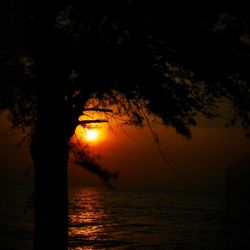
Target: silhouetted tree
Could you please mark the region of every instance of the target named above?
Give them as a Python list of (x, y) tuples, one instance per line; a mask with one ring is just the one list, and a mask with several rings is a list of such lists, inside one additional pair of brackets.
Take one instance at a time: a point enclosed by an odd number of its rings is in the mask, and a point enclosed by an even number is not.
[[(142, 126), (146, 118), (145, 113), (152, 113), (160, 117), (166, 126), (173, 126), (179, 134), (191, 138), (190, 126), (196, 124), (196, 115), (201, 113), (210, 119), (220, 116), (218, 106), (224, 102), (232, 110), (227, 123), (232, 124), (240, 120), (247, 134), (250, 122), (249, 53), (250, 45), (249, 20), (245, 6), (215, 6), (201, 2), (195, 6), (187, 4), (175, 5), (163, 0), (77, 1), (37, 1), (25, 8), (26, 18), (26, 37), (22, 46), (15, 48), (7, 46), (1, 50), (1, 61), (5, 63), (1, 70), (3, 84), (0, 90), (0, 107), (9, 109), (12, 122), (15, 127), (30, 127), (31, 137), (31, 154), (34, 162), (35, 182), (35, 228), (34, 249), (67, 249), (67, 169), (69, 140), (74, 133), (78, 120), (89, 98), (95, 97), (103, 108), (108, 103), (117, 105), (120, 113), (127, 113), (130, 124)], [(83, 152), (81, 164), (88, 164), (86, 168), (102, 176), (111, 177), (96, 164)], [(14, 13), (11, 5), (9, 15), (20, 16), (20, 13)], [(19, 50), (19, 63), (15, 60)], [(19, 27), (16, 21), (12, 27)], [(13, 0), (13, 6), (18, 3)]]

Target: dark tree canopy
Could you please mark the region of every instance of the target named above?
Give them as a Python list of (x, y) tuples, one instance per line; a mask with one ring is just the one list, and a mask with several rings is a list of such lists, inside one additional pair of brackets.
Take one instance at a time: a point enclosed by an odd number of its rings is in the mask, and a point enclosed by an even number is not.
[[(220, 7), (202, 3), (195, 6), (186, 4), (182, 6), (171, 4), (167, 1), (90, 1), (64, 1), (55, 11), (55, 31), (59, 44), (61, 56), (58, 60), (63, 60), (63, 73), (64, 82), (51, 83), (63, 87), (69, 114), (72, 124), (68, 126), (73, 129), (77, 122), (77, 118), (87, 100), (93, 96), (100, 98), (110, 98), (110, 102), (119, 104), (120, 100), (126, 100), (126, 105), (122, 103), (122, 107), (131, 111), (131, 120), (136, 124), (142, 124), (143, 118), (138, 105), (161, 117), (166, 125), (174, 126), (178, 132), (186, 136), (190, 136), (189, 126), (196, 123), (195, 115), (200, 112), (209, 118), (213, 118), (218, 115), (217, 108), (218, 100), (224, 101), (229, 100), (234, 111), (231, 121), (240, 118), (245, 129), (249, 126), (249, 32), (249, 19), (244, 7), (230, 6)], [(1, 60), (6, 62), (2, 69), (1, 108), (9, 107), (14, 125), (18, 126), (31, 125), (35, 113), (34, 106), (36, 91), (36, 47), (38, 36), (39, 16), (44, 14), (39, 13), (35, 5), (26, 10), (26, 25), (23, 29), (26, 33), (26, 45), (7, 47), (1, 51)], [(16, 18), (16, 25), (22, 18), (12, 8), (9, 13)], [(10, 28), (21, 28), (9, 22)]]

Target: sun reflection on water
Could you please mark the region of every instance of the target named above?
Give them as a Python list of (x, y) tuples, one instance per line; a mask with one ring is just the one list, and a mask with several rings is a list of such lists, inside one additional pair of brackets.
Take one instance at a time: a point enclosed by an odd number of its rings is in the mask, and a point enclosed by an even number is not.
[[(69, 213), (69, 244), (74, 246), (69, 249), (80, 250), (84, 250), (86, 249), (91, 250), (98, 249), (98, 242), (102, 245), (106, 242), (108, 243), (107, 239), (112, 239), (112, 228), (116, 224), (109, 221), (109, 217), (107, 209), (105, 209), (105, 205), (103, 202), (103, 197), (102, 193), (97, 190), (99, 189), (85, 188), (76, 191), (71, 195), (71, 199)], [(119, 239), (119, 233), (115, 232), (113, 236), (117, 239)], [(94, 244), (97, 246), (90, 246)], [(77, 246), (73, 245), (77, 244)]]
[(72, 234), (85, 237), (96, 238), (97, 234), (103, 231), (103, 226), (101, 225), (97, 226), (95, 221), (102, 221), (106, 216), (105, 212), (103, 209), (99, 198), (100, 194), (95, 190), (89, 189), (85, 189), (85, 190), (84, 194), (82, 190), (78, 194), (77, 192), (76, 199), (72, 201), (75, 202), (78, 208), (77, 210), (74, 214), (70, 215), (70, 223), (78, 226), (70, 230)]

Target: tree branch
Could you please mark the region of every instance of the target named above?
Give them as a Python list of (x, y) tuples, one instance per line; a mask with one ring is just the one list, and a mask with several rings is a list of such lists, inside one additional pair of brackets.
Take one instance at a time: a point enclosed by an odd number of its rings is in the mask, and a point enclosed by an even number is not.
[(80, 121), (80, 124), (84, 124), (95, 123), (106, 123), (109, 121), (107, 120), (102, 120), (96, 119), (98, 120), (84, 120)]
[(84, 108), (83, 114), (85, 111), (89, 111), (102, 112), (108, 112), (112, 113), (114, 111), (110, 109), (95, 108)]

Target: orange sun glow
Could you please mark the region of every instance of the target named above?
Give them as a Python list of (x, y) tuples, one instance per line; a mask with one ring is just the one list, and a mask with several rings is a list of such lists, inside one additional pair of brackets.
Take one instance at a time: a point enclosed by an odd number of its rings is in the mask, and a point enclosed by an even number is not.
[(76, 127), (75, 134), (76, 135), (78, 140), (84, 142), (91, 142), (95, 143), (101, 140), (102, 136), (101, 129), (99, 128), (84, 128), (80, 125)]
[(95, 129), (89, 128), (91, 129), (85, 129), (86, 139), (89, 141), (94, 141), (98, 140), (100, 134), (98, 130), (99, 129)]

